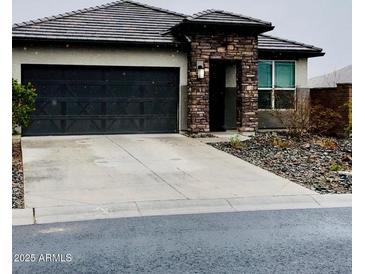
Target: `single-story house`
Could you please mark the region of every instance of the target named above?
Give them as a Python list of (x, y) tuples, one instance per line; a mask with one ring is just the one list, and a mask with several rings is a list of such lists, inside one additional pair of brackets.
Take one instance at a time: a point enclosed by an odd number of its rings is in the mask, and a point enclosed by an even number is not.
[(38, 91), (36, 110), (32, 115), (29, 127), (23, 130), (24, 135), (106, 134), (121, 133), (169, 133), (187, 131), (194, 133), (236, 129), (242, 132), (254, 132), (260, 128), (275, 127), (267, 114), (277, 110), (295, 109), (295, 99), (300, 91), (307, 88), (307, 58), (325, 55), (322, 49), (306, 44), (270, 36), (265, 33), (274, 29), (272, 23), (241, 15), (219, 10), (207, 10), (191, 16), (127, 0), (124, 0), (13, 25), (13, 77), (24, 83), (31, 82)]

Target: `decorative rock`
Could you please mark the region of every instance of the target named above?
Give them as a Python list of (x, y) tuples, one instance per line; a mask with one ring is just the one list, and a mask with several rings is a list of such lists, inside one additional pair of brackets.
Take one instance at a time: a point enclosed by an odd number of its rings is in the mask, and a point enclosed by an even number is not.
[[(315, 143), (319, 137), (313, 136), (305, 136), (297, 139), (283, 134), (269, 134), (258, 134), (254, 137), (244, 142), (241, 149), (235, 149), (231, 147), (229, 143), (215, 143), (211, 145), (218, 149), (222, 150), (233, 155), (288, 179), (323, 194), (326, 193), (352, 193), (352, 177), (351, 173), (352, 165), (351, 157), (352, 149), (352, 139), (335, 139), (339, 146), (335, 149), (326, 149)], [(336, 172), (330, 171), (330, 166), (333, 162), (344, 168), (344, 171)], [(287, 146), (281, 147), (274, 145), (273, 139), (279, 139), (281, 144), (287, 144)]]
[(24, 208), (24, 187), (23, 168), (21, 150), (20, 139), (16, 139), (18, 140), (13, 140), (12, 151), (12, 208)]

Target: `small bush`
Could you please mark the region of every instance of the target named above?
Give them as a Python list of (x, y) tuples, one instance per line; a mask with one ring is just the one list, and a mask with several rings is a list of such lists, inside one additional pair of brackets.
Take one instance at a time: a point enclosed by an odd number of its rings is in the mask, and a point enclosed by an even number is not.
[(317, 144), (323, 148), (334, 150), (335, 149), (339, 146), (338, 145), (336, 141), (330, 138), (322, 138), (317, 141)]
[(324, 107), (320, 105), (313, 105), (311, 111), (311, 125), (310, 130), (311, 132), (319, 135), (328, 136), (336, 135), (336, 133), (338, 125), (342, 123), (342, 117), (340, 113), (333, 110), (334, 109)]
[(285, 140), (276, 136), (272, 136), (270, 139), (270, 141), (271, 145), (279, 148), (286, 148), (290, 147), (290, 142), (287, 140)]
[(274, 115), (280, 120), (283, 125), (287, 130), (289, 135), (295, 137), (300, 137), (306, 134), (310, 129), (310, 107), (307, 100), (305, 98), (301, 98), (297, 100), (295, 110), (289, 110), (286, 112), (276, 111)]
[[(343, 124), (343, 119), (340, 113), (344, 110), (341, 108), (336, 111), (330, 108), (325, 107), (315, 102), (313, 104), (309, 104), (309, 100), (305, 98), (299, 98), (296, 102), (295, 109), (286, 111), (276, 111), (275, 115), (281, 122), (291, 137), (301, 137), (309, 133), (325, 136), (334, 136), (338, 134), (338, 126)], [(347, 131), (351, 131), (351, 120), (350, 124)]]
[(231, 147), (235, 149), (240, 149), (244, 147), (244, 146), (239, 138), (239, 137), (237, 134), (235, 135), (231, 137), (230, 136), (230, 140), (229, 142)]
[(331, 163), (330, 167), (329, 168), (330, 171), (340, 171), (345, 169), (343, 166), (337, 163)]
[(35, 102), (37, 94), (35, 88), (29, 83), (25, 85), (18, 83), (18, 81), (13, 79), (12, 82), (12, 126), (14, 133), (17, 126), (23, 127), (27, 127), (29, 123), (29, 116), (35, 109)]

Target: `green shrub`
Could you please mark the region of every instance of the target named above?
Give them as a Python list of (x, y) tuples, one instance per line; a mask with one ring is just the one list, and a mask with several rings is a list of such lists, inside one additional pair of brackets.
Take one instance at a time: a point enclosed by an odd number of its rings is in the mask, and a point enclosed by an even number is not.
[(230, 138), (230, 146), (235, 149), (240, 149), (244, 147), (240, 139), (239, 140), (239, 136), (237, 134), (231, 137)]
[(27, 127), (29, 123), (29, 116), (35, 109), (35, 102), (37, 94), (35, 88), (29, 83), (25, 85), (18, 83), (18, 81), (13, 79), (12, 82), (12, 127), (14, 133), (17, 126), (23, 127)]
[(339, 171), (344, 170), (344, 167), (340, 164), (336, 163), (332, 163), (329, 168), (331, 172), (332, 171)]

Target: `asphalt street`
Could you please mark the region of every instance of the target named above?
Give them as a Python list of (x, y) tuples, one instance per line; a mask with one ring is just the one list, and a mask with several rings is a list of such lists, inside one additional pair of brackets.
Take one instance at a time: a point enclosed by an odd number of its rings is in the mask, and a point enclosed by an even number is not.
[(127, 218), (39, 225), (17, 226), (13, 227), (13, 273), (169, 273), (340, 273), (351, 273), (351, 250), (352, 246), (351, 223), (351, 208), (262, 211), (169, 216)]

